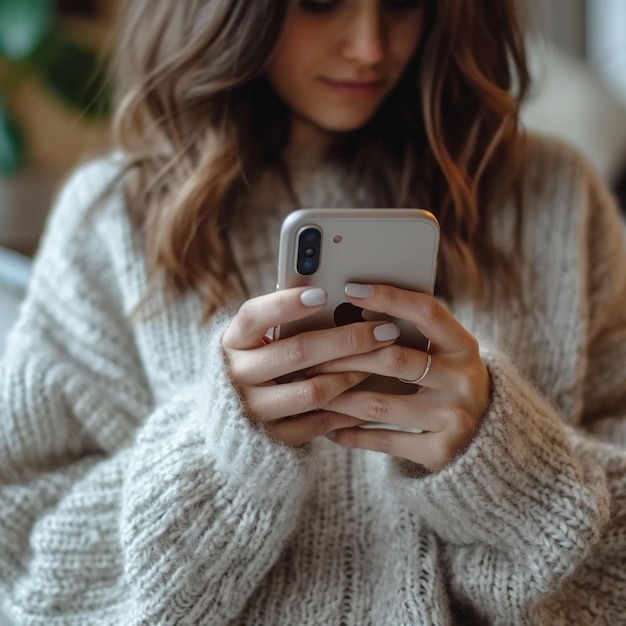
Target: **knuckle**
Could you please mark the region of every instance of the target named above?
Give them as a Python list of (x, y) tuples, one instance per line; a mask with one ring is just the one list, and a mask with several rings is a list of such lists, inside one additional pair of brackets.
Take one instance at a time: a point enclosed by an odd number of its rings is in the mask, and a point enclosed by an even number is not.
[(409, 354), (407, 350), (398, 345), (394, 345), (383, 349), (384, 365), (389, 372), (393, 374), (405, 374), (410, 364), (409, 361)]
[(423, 312), (424, 316), (428, 321), (432, 323), (436, 323), (440, 318), (442, 314), (442, 306), (435, 298), (431, 297), (425, 298)]
[(390, 409), (388, 401), (377, 395), (372, 395), (367, 401), (365, 407), (365, 413), (368, 420), (385, 423), (389, 421), (390, 417)]
[(283, 347), (283, 357), (286, 362), (291, 365), (298, 366), (304, 364), (306, 360), (307, 351), (306, 348), (306, 342), (304, 338), (298, 335), (286, 340)]
[(379, 452), (389, 454), (391, 450), (392, 444), (392, 439), (390, 435), (386, 434), (379, 434), (375, 439), (373, 445), (373, 450)]
[(305, 411), (316, 410), (322, 407), (326, 402), (324, 388), (318, 379), (311, 379), (302, 383), (301, 383), (298, 400), (300, 407)]
[(379, 290), (379, 294), (383, 299), (388, 301), (390, 304), (395, 305), (398, 300), (398, 291), (395, 289), (387, 285), (380, 285), (377, 289)]
[(360, 337), (362, 324), (356, 324), (350, 324), (345, 326), (344, 329), (343, 340), (345, 349), (348, 354), (352, 354), (356, 352), (361, 342)]
[(362, 374), (358, 372), (350, 371), (346, 372), (341, 372), (341, 382), (340, 387), (343, 389), (348, 389), (352, 387), (361, 382), (362, 378)]
[(252, 300), (248, 300), (241, 305), (235, 317), (236, 322), (239, 326), (244, 328), (249, 326), (253, 324), (255, 320), (256, 316), (256, 308)]

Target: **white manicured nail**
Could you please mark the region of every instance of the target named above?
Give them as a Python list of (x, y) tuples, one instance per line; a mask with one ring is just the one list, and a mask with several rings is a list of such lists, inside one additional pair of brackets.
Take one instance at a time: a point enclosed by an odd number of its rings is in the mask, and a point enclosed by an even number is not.
[(354, 283), (348, 283), (345, 287), (345, 291), (346, 295), (356, 298), (365, 298), (371, 295), (372, 291), (371, 287), (367, 285), (363, 285)]
[(399, 330), (397, 326), (393, 323), (389, 323), (384, 325), (378, 326), (374, 329), (374, 334), (375, 338), (379, 341), (389, 341), (395, 339), (399, 336)]
[(314, 307), (319, 306), (326, 303), (327, 299), (327, 294), (323, 289), (319, 288), (313, 288), (315, 289), (310, 289), (302, 293), (300, 297), (302, 304), (308, 307)]

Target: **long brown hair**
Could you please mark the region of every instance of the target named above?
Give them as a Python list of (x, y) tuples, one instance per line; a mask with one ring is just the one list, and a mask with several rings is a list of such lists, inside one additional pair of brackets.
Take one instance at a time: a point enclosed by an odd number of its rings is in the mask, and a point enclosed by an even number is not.
[[(264, 79), (264, 69), (275, 48), (294, 0), (122, 0), (115, 56), (118, 97), (114, 125), (117, 142), (129, 161), (125, 189), (133, 216), (143, 229), (149, 270), (154, 279), (163, 278), (172, 293), (196, 290), (205, 302), (207, 315), (225, 304), (239, 290), (226, 233), (234, 204), (258, 178), (266, 166), (281, 167), (281, 155), (288, 139), (289, 112)], [(522, 159), (522, 136), (518, 128), (519, 106), (528, 88), (529, 79), (516, 0), (427, 0), (424, 4), (426, 27), (418, 52), (391, 96), (365, 127), (338, 140), (329, 157), (339, 160), (357, 181), (366, 181), (377, 206), (420, 206), (436, 213), (442, 229), (439, 283), (448, 295), (466, 292), (479, 297), (485, 296), (484, 269), (504, 259), (491, 240), (488, 223), (498, 197), (513, 181)]]

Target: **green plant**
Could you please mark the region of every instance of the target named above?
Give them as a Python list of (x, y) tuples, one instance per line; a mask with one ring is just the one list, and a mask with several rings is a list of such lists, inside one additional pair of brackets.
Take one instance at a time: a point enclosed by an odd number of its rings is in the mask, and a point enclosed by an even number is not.
[(12, 103), (16, 88), (26, 79), (36, 74), (53, 95), (83, 117), (99, 119), (107, 115), (110, 107), (110, 98), (106, 83), (106, 73), (103, 62), (97, 50), (88, 47), (67, 35), (62, 19), (68, 11), (90, 12), (96, 9), (93, 1), (83, 0), (79, 3), (62, 0), (0, 0), (0, 175), (17, 172), (23, 167), (27, 159), (27, 144), (25, 134), (18, 113)]

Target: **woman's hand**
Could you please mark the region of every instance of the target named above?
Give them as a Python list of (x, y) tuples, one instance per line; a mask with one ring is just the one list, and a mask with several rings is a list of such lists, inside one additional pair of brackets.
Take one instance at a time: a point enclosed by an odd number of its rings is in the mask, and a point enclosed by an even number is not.
[(487, 369), (480, 356), (478, 342), (448, 311), (431, 296), (381, 285), (346, 285), (346, 294), (354, 305), (412, 322), (430, 341), (429, 354), (392, 344), (377, 351), (336, 360), (314, 368), (315, 373), (358, 371), (394, 377), (414, 381), (422, 377), (420, 394), (396, 395), (348, 390), (327, 403), (324, 409), (371, 422), (380, 422), (423, 430), (419, 435), (380, 429), (370, 430), (352, 427), (337, 430), (329, 436), (339, 445), (383, 452), (410, 460), (432, 470), (440, 469), (452, 460), (471, 440), (489, 405), (490, 378)]
[(325, 373), (276, 385), (275, 380), (321, 364), (354, 355), (364, 354), (392, 344), (397, 337), (398, 331), (395, 325), (383, 322), (363, 322), (331, 329), (306, 332), (297, 336), (272, 342), (266, 335), (267, 330), (285, 323), (304, 318), (320, 310), (326, 302), (326, 293), (320, 289), (295, 288), (281, 291), (251, 299), (244, 303), (225, 333), (222, 342), (231, 378), (244, 400), (248, 417), (257, 423), (262, 423), (274, 439), (293, 446), (299, 446), (329, 432), (363, 423), (359, 419), (348, 414), (334, 413), (322, 409), (327, 403), (369, 376), (366, 372), (346, 370)]

